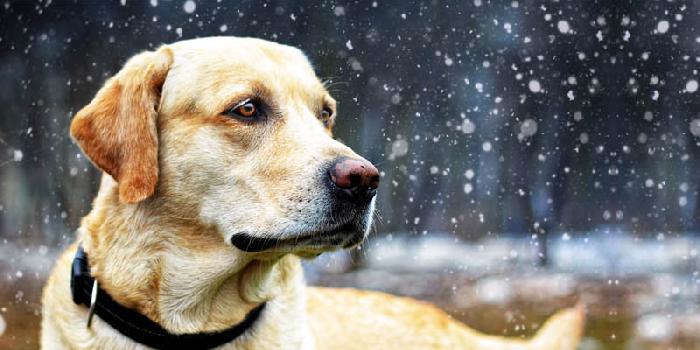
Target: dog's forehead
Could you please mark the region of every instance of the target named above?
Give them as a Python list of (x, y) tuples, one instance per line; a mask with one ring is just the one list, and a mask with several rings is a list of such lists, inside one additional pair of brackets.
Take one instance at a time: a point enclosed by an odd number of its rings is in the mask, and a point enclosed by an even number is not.
[(271, 87), (276, 85), (285, 89), (290, 85), (300, 89), (316, 92), (323, 91), (323, 87), (306, 57), (299, 49), (289, 46), (253, 38), (223, 37), (209, 37), (178, 42), (170, 45), (173, 50), (175, 58), (172, 70), (172, 75), (180, 75), (191, 80), (195, 79), (207, 81), (211, 84), (251, 80), (267, 81)]

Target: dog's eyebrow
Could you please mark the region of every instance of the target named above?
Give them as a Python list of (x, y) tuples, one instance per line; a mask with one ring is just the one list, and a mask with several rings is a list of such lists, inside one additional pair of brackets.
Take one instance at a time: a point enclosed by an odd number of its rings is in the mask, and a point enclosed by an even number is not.
[(253, 80), (246, 83), (249, 87), (247, 90), (240, 92), (228, 97), (227, 102), (223, 109), (227, 109), (231, 108), (237, 104), (241, 102), (242, 99), (249, 98), (256, 98), (261, 100), (269, 105), (274, 106), (275, 104), (273, 99), (273, 95), (270, 89), (262, 82)]
[(272, 102), (271, 100), (273, 95), (269, 88), (263, 83), (259, 81), (251, 81), (250, 84), (252, 93), (258, 97), (267, 101), (268, 103)]

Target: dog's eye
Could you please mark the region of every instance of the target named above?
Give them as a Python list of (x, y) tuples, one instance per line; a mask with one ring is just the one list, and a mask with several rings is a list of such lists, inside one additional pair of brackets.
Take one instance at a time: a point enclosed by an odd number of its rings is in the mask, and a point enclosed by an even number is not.
[(322, 110), (320, 118), (324, 125), (328, 125), (330, 122), (333, 114), (332, 110), (329, 109), (331, 108), (326, 107)]
[(237, 117), (246, 120), (250, 120), (255, 119), (260, 117), (261, 113), (258, 103), (249, 99), (246, 99), (225, 112), (226, 115)]
[(236, 108), (235, 112), (240, 115), (244, 117), (253, 117), (257, 113), (257, 109), (254, 103), (250, 102), (248, 102)]
[(254, 117), (257, 113), (258, 108), (257, 107), (252, 101), (247, 101), (243, 103), (238, 105), (233, 111), (241, 117), (250, 118)]

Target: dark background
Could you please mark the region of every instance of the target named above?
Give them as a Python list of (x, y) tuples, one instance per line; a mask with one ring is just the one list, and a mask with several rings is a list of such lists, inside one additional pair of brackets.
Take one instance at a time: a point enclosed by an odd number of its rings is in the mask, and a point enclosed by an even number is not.
[[(700, 166), (700, 91), (696, 91), (700, 66), (700, 3), (696, 1), (372, 1), (341, 2), (276, 1), (2, 1), (0, 9), (0, 245), (34, 247), (47, 252), (70, 241), (81, 217), (88, 212), (100, 175), (68, 137), (68, 126), (74, 113), (89, 102), (101, 85), (133, 54), (178, 40), (215, 35), (255, 36), (299, 47), (306, 53), (340, 104), (336, 136), (377, 164), (383, 175), (378, 199), (379, 221), (375, 234), (418, 237), (440, 232), (467, 241), (490, 237), (594, 237), (614, 232), (657, 241), (662, 237), (693, 238), (699, 230), (698, 177)], [(10, 264), (25, 255), (18, 247), (6, 260), (6, 282), (16, 279)], [(245, 52), (231, 52), (232, 59)]]
[[(128, 57), (142, 50), (183, 39), (215, 35), (256, 36), (299, 47), (307, 53), (322, 78), (333, 80), (332, 91), (340, 103), (338, 137), (378, 164), (384, 175), (378, 206), (383, 219), (378, 231), (445, 231), (470, 238), (501, 232), (525, 233), (533, 231), (535, 221), (554, 229), (586, 232), (604, 225), (615, 225), (642, 236), (699, 230), (697, 200), (700, 138), (690, 133), (690, 123), (700, 117), (699, 92), (684, 93), (687, 82), (698, 77), (700, 42), (698, 2), (646, 2), (644, 7), (631, 1), (496, 2), (364, 1), (349, 3), (290, 1), (196, 2), (193, 14), (185, 12), (185, 1), (150, 1), (12, 2), (0, 4), (0, 106), (0, 182), (0, 234), (6, 238), (39, 238), (54, 243), (73, 230), (86, 212), (99, 175), (69, 140), (67, 129), (72, 115), (90, 100), (104, 81), (118, 70)], [(523, 120), (535, 121), (537, 130), (531, 137), (518, 138)], [(476, 129), (470, 135), (458, 130), (467, 118)], [(663, 19), (671, 26), (664, 34), (654, 33)], [(558, 21), (567, 21), (572, 34), (561, 34)], [(537, 79), (543, 92), (533, 94), (528, 85)], [(491, 142), (491, 152), (483, 151), (484, 142)], [(16, 149), (22, 152), (21, 161), (14, 161)], [(465, 194), (466, 183), (474, 190)], [(464, 175), (471, 168), (473, 179)]]

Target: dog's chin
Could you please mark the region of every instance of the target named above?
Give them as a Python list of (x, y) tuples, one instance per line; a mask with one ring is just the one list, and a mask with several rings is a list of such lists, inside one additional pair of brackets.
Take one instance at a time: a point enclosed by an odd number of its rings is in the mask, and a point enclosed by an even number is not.
[(311, 258), (325, 252), (346, 248), (350, 248), (359, 244), (364, 240), (366, 233), (365, 225), (351, 222), (330, 230), (320, 231), (301, 232), (292, 236), (288, 236), (283, 238), (279, 238), (254, 235), (246, 232), (235, 233), (231, 238), (232, 245), (245, 252), (252, 253), (268, 252), (293, 253), (305, 258)]

